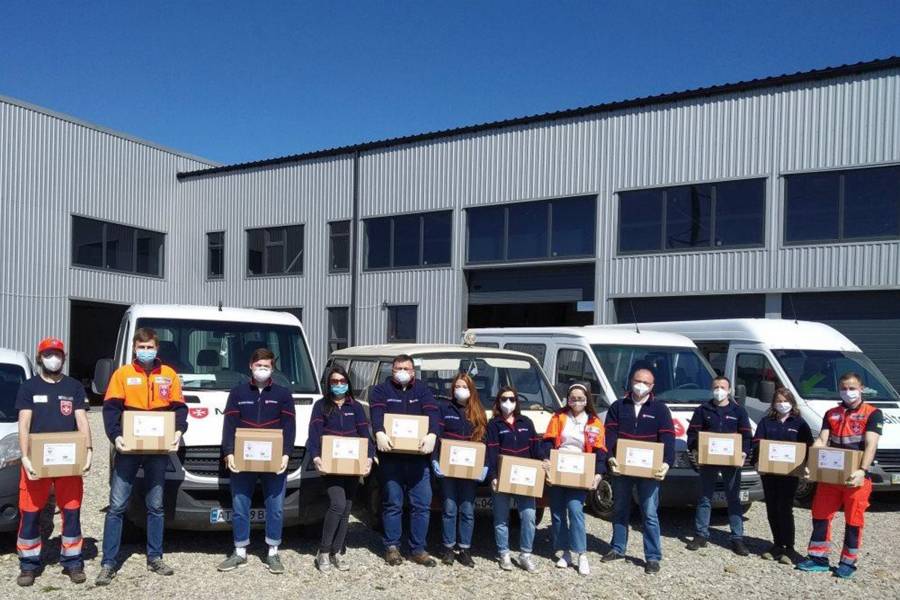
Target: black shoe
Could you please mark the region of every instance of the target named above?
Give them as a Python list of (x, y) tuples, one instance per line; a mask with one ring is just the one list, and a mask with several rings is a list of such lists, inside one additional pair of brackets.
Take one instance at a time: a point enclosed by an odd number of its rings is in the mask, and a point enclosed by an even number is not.
[(613, 550), (609, 550), (601, 559), (602, 563), (611, 562), (617, 560), (623, 559), (624, 555), (618, 553)]
[(686, 545), (686, 549), (692, 551), (696, 551), (707, 546), (708, 541), (705, 537), (697, 535)]
[(17, 584), (22, 587), (28, 587), (33, 585), (35, 580), (35, 575), (36, 575), (34, 571), (21, 571), (16, 580)]
[(472, 558), (468, 549), (461, 549), (456, 557), (459, 563), (467, 567), (474, 568), (475, 564)]
[(86, 576), (84, 572), (83, 568), (79, 568), (65, 569), (61, 570), (63, 575), (68, 576), (71, 582), (77, 584), (83, 584), (86, 580)]
[(777, 561), (783, 556), (784, 552), (784, 547), (774, 544), (761, 554), (761, 558), (765, 560), (773, 560)]
[(659, 573), (660, 569), (660, 565), (659, 561), (651, 560), (646, 562), (644, 569), (646, 574), (654, 574)]
[(749, 552), (742, 539), (736, 539), (731, 541), (731, 547), (734, 553), (739, 556), (749, 556)]
[(452, 566), (454, 562), (456, 557), (454, 551), (451, 549), (445, 549), (441, 556), (441, 562), (446, 566)]

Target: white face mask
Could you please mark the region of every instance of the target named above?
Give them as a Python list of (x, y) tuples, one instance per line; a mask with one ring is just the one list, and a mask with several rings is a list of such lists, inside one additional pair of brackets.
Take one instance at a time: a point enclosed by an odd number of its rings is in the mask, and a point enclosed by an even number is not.
[(569, 408), (572, 409), (573, 413), (579, 414), (585, 410), (587, 404), (586, 400), (578, 399), (568, 399), (567, 403)]
[(729, 396), (729, 392), (722, 388), (716, 388), (712, 389), (713, 397), (718, 404), (724, 404), (728, 400)]
[(841, 390), (840, 393), (842, 400), (846, 405), (851, 406), (859, 400), (861, 395), (860, 390)]
[(454, 389), (454, 398), (461, 403), (465, 404), (469, 399), (471, 395), (469, 389), (466, 387), (458, 387)]
[(505, 416), (511, 415), (515, 409), (516, 405), (516, 401), (512, 400), (503, 400), (500, 404), (501, 410)]
[(269, 381), (271, 377), (272, 371), (270, 368), (264, 367), (259, 367), (252, 370), (254, 380), (259, 384), (263, 384)]
[(634, 401), (639, 401), (646, 397), (649, 393), (650, 387), (644, 383), (639, 382), (632, 385), (632, 393)]
[(48, 372), (52, 373), (56, 373), (62, 368), (63, 360), (62, 358), (56, 355), (50, 355), (48, 356), (42, 356), (41, 361), (43, 368)]
[(393, 376), (394, 379), (398, 384), (403, 385), (407, 384), (412, 378), (408, 371), (397, 371)]
[(781, 415), (784, 415), (790, 412), (792, 407), (789, 402), (776, 402), (774, 405), (775, 411)]

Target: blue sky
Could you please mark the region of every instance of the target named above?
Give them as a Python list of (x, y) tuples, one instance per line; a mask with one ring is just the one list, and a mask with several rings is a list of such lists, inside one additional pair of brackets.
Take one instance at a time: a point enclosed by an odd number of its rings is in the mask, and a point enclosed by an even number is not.
[(891, 1), (676, 2), (470, 1), (419, 2), (155, 1), (82, 1), (4, 0), (0, 17), (0, 94), (11, 96), (220, 162), (233, 163), (629, 98), (890, 56), (900, 54), (900, 9)]

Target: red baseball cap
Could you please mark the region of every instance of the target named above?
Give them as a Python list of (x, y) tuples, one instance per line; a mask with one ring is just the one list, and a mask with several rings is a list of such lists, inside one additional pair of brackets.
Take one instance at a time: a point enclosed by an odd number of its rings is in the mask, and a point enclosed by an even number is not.
[(54, 337), (49, 337), (40, 341), (38, 348), (38, 355), (48, 350), (57, 350), (65, 354), (65, 350), (63, 342), (59, 339)]

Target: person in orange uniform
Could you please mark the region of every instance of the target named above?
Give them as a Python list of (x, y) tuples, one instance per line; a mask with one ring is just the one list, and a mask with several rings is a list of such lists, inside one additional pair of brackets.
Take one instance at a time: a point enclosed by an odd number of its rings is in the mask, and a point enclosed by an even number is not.
[(813, 530), (808, 549), (808, 558), (797, 566), (799, 570), (811, 572), (825, 572), (830, 570), (828, 557), (831, 537), (831, 524), (836, 511), (843, 509), (845, 516), (845, 530), (844, 543), (839, 562), (834, 571), (835, 576), (841, 578), (851, 578), (857, 569), (857, 559), (861, 545), (865, 514), (872, 490), (872, 482), (867, 470), (873, 462), (883, 427), (883, 411), (863, 401), (862, 392), (864, 386), (860, 374), (849, 372), (840, 377), (839, 386), (842, 403), (826, 412), (819, 437), (813, 447), (830, 447), (864, 451), (860, 469), (853, 472), (844, 485), (818, 482), (812, 506)]
[[(79, 584), (85, 582), (80, 515), (83, 493), (83, 476), (90, 469), (92, 452), (90, 429), (86, 414), (89, 407), (83, 387), (80, 382), (62, 372), (66, 357), (63, 342), (56, 338), (46, 338), (39, 343), (37, 355), (38, 374), (20, 386), (15, 405), (18, 410), (18, 427), (22, 466), (19, 487), (20, 520), (17, 541), (17, 549), (20, 561), (20, 574), (17, 579), (17, 585), (32, 586), (41, 566), (40, 556), (42, 548), (40, 528), (40, 515), (50, 497), (51, 489), (55, 490), (56, 503), (60, 508), (62, 527), (60, 559), (64, 574), (73, 582)], [(82, 470), (82, 475), (39, 479), (29, 458), (30, 434), (65, 432), (78, 431), (86, 437), (87, 455)]]
[(180, 379), (172, 368), (161, 363), (157, 356), (159, 342), (156, 332), (149, 328), (138, 328), (133, 337), (133, 362), (117, 369), (110, 380), (103, 405), (105, 431), (116, 450), (114, 459), (108, 510), (105, 516), (101, 570), (95, 582), (97, 586), (107, 586), (116, 575), (123, 523), (123, 515), (128, 505), (138, 470), (143, 468), (145, 503), (147, 510), (147, 569), (160, 575), (174, 575), (174, 570), (162, 560), (163, 531), (164, 525), (163, 502), (166, 467), (171, 459), (167, 454), (124, 454), (125, 447), (122, 425), (122, 413), (126, 410), (175, 412), (176, 434), (170, 451), (177, 451), (182, 435), (187, 429), (187, 408), (183, 400)]

